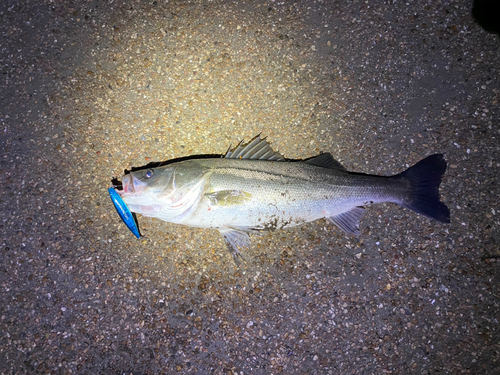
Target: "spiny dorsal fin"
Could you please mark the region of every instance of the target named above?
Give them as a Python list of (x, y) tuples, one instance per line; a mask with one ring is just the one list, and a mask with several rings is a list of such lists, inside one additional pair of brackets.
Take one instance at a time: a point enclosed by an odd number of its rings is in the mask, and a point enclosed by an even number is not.
[(266, 139), (261, 139), (259, 134), (245, 146), (242, 141), (235, 148), (231, 150), (231, 148), (227, 151), (224, 157), (230, 159), (264, 160), (277, 161), (284, 161), (285, 159), (282, 155), (272, 149)]
[(334, 169), (342, 171), (346, 171), (345, 167), (341, 165), (338, 161), (336, 161), (330, 153), (325, 153), (306, 160), (304, 162), (312, 165), (327, 168)]

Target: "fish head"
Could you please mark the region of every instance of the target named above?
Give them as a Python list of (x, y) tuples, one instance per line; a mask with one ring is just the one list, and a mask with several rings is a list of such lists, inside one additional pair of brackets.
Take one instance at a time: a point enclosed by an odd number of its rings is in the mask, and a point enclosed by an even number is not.
[(122, 181), (123, 190), (117, 192), (128, 205), (150, 205), (169, 196), (175, 189), (174, 176), (175, 168), (164, 168), (153, 168), (134, 171), (124, 175)]
[(144, 169), (131, 172), (122, 177), (123, 190), (117, 190), (122, 199), (131, 211), (150, 217), (156, 217), (166, 221), (177, 222), (188, 216), (202, 196), (206, 188), (206, 183), (209, 173), (202, 168), (197, 168), (195, 163), (184, 162), (156, 168)]

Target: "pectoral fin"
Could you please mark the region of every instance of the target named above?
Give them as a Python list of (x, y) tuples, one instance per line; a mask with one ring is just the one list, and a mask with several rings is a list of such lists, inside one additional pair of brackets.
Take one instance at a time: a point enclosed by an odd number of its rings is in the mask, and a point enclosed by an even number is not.
[(204, 194), (210, 201), (212, 205), (217, 206), (227, 206), (232, 205), (243, 204), (248, 201), (252, 198), (252, 194), (244, 191), (238, 190), (221, 190), (223, 191), (211, 192)]
[(355, 207), (349, 211), (327, 218), (330, 221), (345, 232), (356, 236), (360, 236), (359, 225), (360, 221), (364, 213), (365, 209), (361, 207)]

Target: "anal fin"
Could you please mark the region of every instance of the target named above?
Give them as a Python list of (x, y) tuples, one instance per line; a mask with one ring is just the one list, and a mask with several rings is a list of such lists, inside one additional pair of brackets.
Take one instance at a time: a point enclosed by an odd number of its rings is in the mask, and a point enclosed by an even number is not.
[(330, 221), (334, 224), (339, 228), (345, 232), (359, 237), (360, 233), (359, 227), (360, 221), (365, 211), (364, 207), (355, 207), (349, 211), (327, 218)]

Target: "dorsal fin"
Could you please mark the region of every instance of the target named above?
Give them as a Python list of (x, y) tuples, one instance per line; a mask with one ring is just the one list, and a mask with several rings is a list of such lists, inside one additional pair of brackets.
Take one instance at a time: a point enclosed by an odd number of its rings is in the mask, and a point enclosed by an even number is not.
[(342, 171), (346, 171), (345, 167), (341, 165), (338, 161), (336, 161), (330, 153), (324, 153), (312, 158), (305, 160), (304, 162), (312, 165), (321, 167), (326, 168), (334, 169)]
[(248, 144), (244, 144), (241, 142), (233, 149), (229, 148), (224, 157), (230, 159), (264, 160), (277, 161), (284, 161), (285, 159), (282, 155), (272, 149), (266, 139), (261, 139), (259, 134), (252, 140)]

